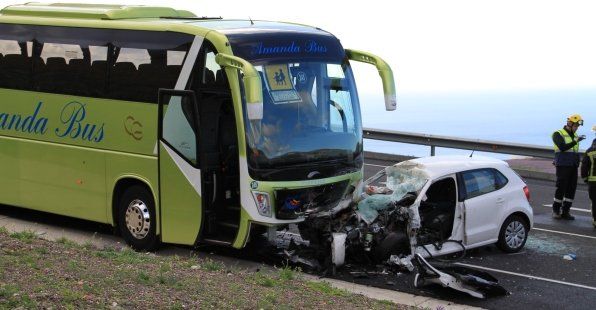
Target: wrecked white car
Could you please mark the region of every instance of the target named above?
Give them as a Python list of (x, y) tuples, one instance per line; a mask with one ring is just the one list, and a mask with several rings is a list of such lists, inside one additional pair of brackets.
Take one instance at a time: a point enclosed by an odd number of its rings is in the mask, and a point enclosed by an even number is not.
[(308, 240), (309, 255), (324, 264), (342, 265), (347, 261), (358, 263), (389, 263), (413, 270), (412, 260), (416, 254), (426, 257), (440, 256), (495, 243), (505, 252), (517, 252), (523, 248), (533, 223), (533, 213), (530, 205), (528, 188), (518, 175), (503, 161), (486, 157), (436, 156), (406, 161), (387, 167), (365, 182), (351, 204), (344, 203), (326, 212), (313, 213), (298, 227), (303, 240)]

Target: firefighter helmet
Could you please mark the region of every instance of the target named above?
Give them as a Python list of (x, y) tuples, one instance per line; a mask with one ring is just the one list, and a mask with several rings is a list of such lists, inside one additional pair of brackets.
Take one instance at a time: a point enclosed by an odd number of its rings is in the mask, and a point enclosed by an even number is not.
[(581, 116), (582, 115), (576, 114), (572, 114), (574, 115), (570, 115), (567, 119), (568, 122), (580, 124), (578, 125), (583, 126), (583, 120)]

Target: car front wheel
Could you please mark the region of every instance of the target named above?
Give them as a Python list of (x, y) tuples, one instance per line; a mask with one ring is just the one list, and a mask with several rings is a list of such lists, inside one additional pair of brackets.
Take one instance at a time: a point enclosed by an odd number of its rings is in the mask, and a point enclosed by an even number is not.
[(505, 221), (502, 226), (500, 230), (499, 237), (497, 245), (501, 250), (508, 253), (512, 253), (519, 252), (524, 246), (528, 238), (529, 226), (526, 222), (521, 216), (517, 215), (510, 215)]

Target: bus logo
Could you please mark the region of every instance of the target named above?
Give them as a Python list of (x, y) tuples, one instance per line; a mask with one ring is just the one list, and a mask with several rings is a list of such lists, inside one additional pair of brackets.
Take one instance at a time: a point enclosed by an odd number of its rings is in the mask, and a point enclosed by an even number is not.
[(143, 137), (143, 133), (142, 129), (143, 125), (138, 121), (133, 118), (135, 117), (129, 116), (125, 119), (124, 126), (124, 128), (127, 134), (131, 136), (134, 139), (138, 141), (142, 139)]

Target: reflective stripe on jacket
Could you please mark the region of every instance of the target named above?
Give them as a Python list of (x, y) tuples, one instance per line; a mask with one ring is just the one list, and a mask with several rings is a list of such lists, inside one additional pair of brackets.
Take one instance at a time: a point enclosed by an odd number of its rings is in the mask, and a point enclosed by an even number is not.
[[(554, 162), (556, 166), (579, 166), (580, 158), (578, 153), (579, 149), (579, 144), (577, 143), (571, 148), (565, 151), (561, 151), (558, 146), (554, 143), (555, 158)], [(558, 130), (553, 133), (553, 135), (558, 133), (564, 140), (564, 143), (567, 144), (577, 141), (577, 134), (573, 133), (572, 137), (564, 128)]]
[(596, 182), (596, 167), (595, 163), (596, 159), (596, 151), (592, 151), (587, 153), (586, 154), (586, 155), (589, 159), (590, 163), (590, 167), (589, 171), (588, 178), (587, 177), (588, 182)]

